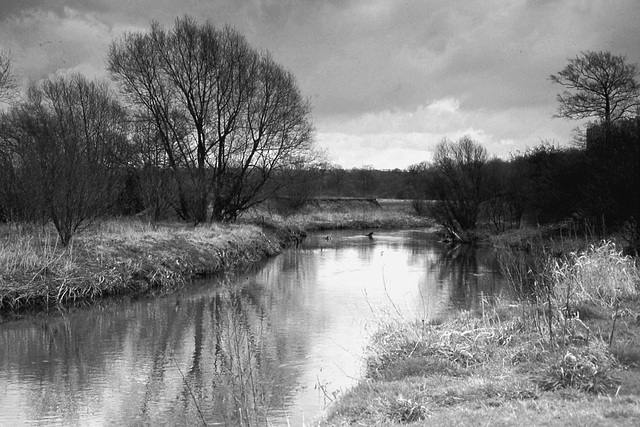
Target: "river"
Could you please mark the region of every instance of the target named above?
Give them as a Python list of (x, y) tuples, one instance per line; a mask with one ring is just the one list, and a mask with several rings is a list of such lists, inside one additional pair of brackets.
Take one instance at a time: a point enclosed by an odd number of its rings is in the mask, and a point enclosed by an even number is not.
[(310, 235), (301, 245), (244, 271), (197, 282), (178, 293), (163, 296), (112, 300), (90, 307), (80, 307), (0, 324), (0, 425), (84, 426), (89, 425), (311, 425), (336, 398), (362, 377), (364, 351), (369, 336), (384, 320), (406, 321), (434, 319), (452, 310), (475, 310), (483, 304), (483, 299), (499, 292), (502, 282), (492, 250), (484, 248), (451, 247), (437, 241), (433, 235), (421, 230), (376, 231), (371, 239), (359, 231), (331, 232)]

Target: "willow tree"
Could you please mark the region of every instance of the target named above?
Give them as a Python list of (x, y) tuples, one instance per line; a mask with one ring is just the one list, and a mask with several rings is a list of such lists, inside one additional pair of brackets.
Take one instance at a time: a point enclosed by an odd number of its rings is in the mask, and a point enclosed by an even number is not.
[(301, 95), (292, 74), (279, 65), (267, 54), (252, 48), (241, 34), (229, 27), (217, 29), (211, 23), (199, 24), (187, 17), (176, 20), (173, 30), (167, 30), (153, 22), (148, 32), (131, 32), (111, 44), (108, 59), (108, 70), (137, 112), (138, 119), (151, 123), (155, 128), (178, 188), (179, 202), (176, 207), (181, 216), (196, 223), (206, 221), (209, 208), (212, 220), (234, 220), (239, 213), (264, 200), (266, 185), (278, 170), (297, 163), (312, 151), (312, 127), (310, 121), (310, 105)]

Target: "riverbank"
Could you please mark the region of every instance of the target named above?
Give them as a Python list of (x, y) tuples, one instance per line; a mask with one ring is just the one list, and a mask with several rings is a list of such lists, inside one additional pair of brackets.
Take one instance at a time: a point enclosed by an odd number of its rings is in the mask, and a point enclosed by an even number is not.
[(640, 275), (632, 259), (623, 256), (611, 242), (605, 242), (572, 254), (565, 259), (551, 258), (536, 271), (534, 263), (525, 266), (515, 259), (509, 260), (512, 280), (522, 279), (537, 287), (538, 299), (524, 299), (518, 302), (488, 301), (478, 313), (462, 312), (449, 319), (386, 319), (372, 337), (366, 352), (366, 370), (362, 381), (333, 403), (321, 425), (375, 425), (384, 426), (409, 425), (467, 426), (478, 425), (507, 426), (523, 424), (561, 426), (573, 425), (634, 426), (640, 418)]
[(295, 215), (285, 216), (263, 212), (255, 212), (243, 218), (236, 224), (206, 224), (193, 228), (180, 223), (151, 224), (135, 219), (111, 220), (75, 236), (70, 246), (66, 248), (59, 246), (55, 231), (51, 228), (20, 225), (4, 225), (0, 229), (0, 321), (20, 313), (41, 311), (56, 306), (65, 306), (83, 302), (93, 302), (109, 296), (168, 292), (178, 289), (194, 278), (214, 274), (250, 264), (278, 254), (287, 247), (298, 244), (304, 237), (307, 231), (331, 229), (365, 229), (427, 227), (433, 225), (429, 219), (414, 215), (409, 201), (383, 200), (372, 205), (354, 205), (348, 199), (333, 202), (331, 207), (314, 206)]
[(248, 224), (211, 224), (194, 228), (176, 224), (153, 225), (134, 220), (108, 221), (92, 230), (79, 233), (68, 248), (59, 246), (54, 230), (45, 229), (5, 226), (0, 231), (0, 321), (18, 313), (43, 310), (53, 306), (95, 301), (105, 297), (125, 294), (130, 295), (171, 291), (179, 288), (195, 277), (213, 274), (249, 264), (277, 254), (290, 245), (300, 241), (301, 231), (271, 224), (264, 227)]
[(410, 200), (386, 199), (335, 198), (309, 205), (292, 214), (285, 215), (262, 208), (248, 214), (247, 217), (257, 220), (266, 218), (270, 221), (292, 228), (313, 231), (344, 229), (390, 229), (413, 228), (434, 228), (436, 223), (430, 218), (417, 215)]

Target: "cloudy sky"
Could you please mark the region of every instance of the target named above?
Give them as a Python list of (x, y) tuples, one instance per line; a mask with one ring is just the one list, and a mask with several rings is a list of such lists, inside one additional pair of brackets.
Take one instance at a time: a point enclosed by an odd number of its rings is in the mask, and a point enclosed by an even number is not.
[(186, 15), (221, 26), (229, 24), (242, 32), (253, 46), (270, 51), (276, 60), (296, 75), (301, 90), (312, 102), (317, 145), (326, 150), (330, 161), (348, 168), (369, 165), (382, 169), (402, 168), (430, 158), (434, 146), (445, 137), (455, 140), (466, 134), (485, 145), (491, 155), (502, 157), (549, 140), (569, 146), (576, 123), (552, 118), (557, 106), (555, 95), (561, 90), (547, 79), (583, 50), (606, 50), (627, 56), (628, 62), (640, 64), (640, 0), (625, 0), (319, 0), (0, 0), (0, 49), (12, 51), (14, 73), (29, 82), (57, 73), (80, 72), (91, 77), (105, 77), (105, 56), (110, 42), (128, 31), (146, 31), (152, 19), (170, 28), (177, 17)]

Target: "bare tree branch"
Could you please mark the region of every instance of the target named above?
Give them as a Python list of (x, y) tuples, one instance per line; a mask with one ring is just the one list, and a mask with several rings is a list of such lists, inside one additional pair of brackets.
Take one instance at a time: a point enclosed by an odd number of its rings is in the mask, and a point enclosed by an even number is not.
[(209, 23), (201, 25), (189, 18), (177, 19), (174, 30), (165, 30), (155, 22), (148, 33), (131, 33), (111, 45), (108, 61), (108, 69), (132, 104), (138, 109), (140, 117), (147, 117), (156, 129), (178, 184), (183, 213), (196, 223), (207, 220), (208, 209), (212, 209), (211, 218), (217, 220), (233, 220), (241, 211), (265, 199), (265, 185), (277, 170), (292, 164), (311, 151), (312, 127), (309, 121), (310, 105), (301, 96), (293, 76), (272, 60), (270, 56), (251, 47), (243, 36), (229, 27), (218, 29)]
[(0, 101), (6, 101), (12, 99), (17, 93), (18, 87), (19, 87), (17, 79), (12, 73), (11, 66), (12, 60), (10, 52), (0, 52)]
[(557, 74), (549, 76), (551, 81), (568, 89), (557, 95), (559, 105), (556, 117), (561, 117), (573, 119), (582, 119), (594, 117), (609, 125), (620, 119), (635, 113), (640, 105), (640, 86), (635, 79), (638, 72), (636, 64), (626, 64), (626, 56), (617, 56), (607, 52), (593, 52), (589, 51), (569, 60), (569, 64)]

